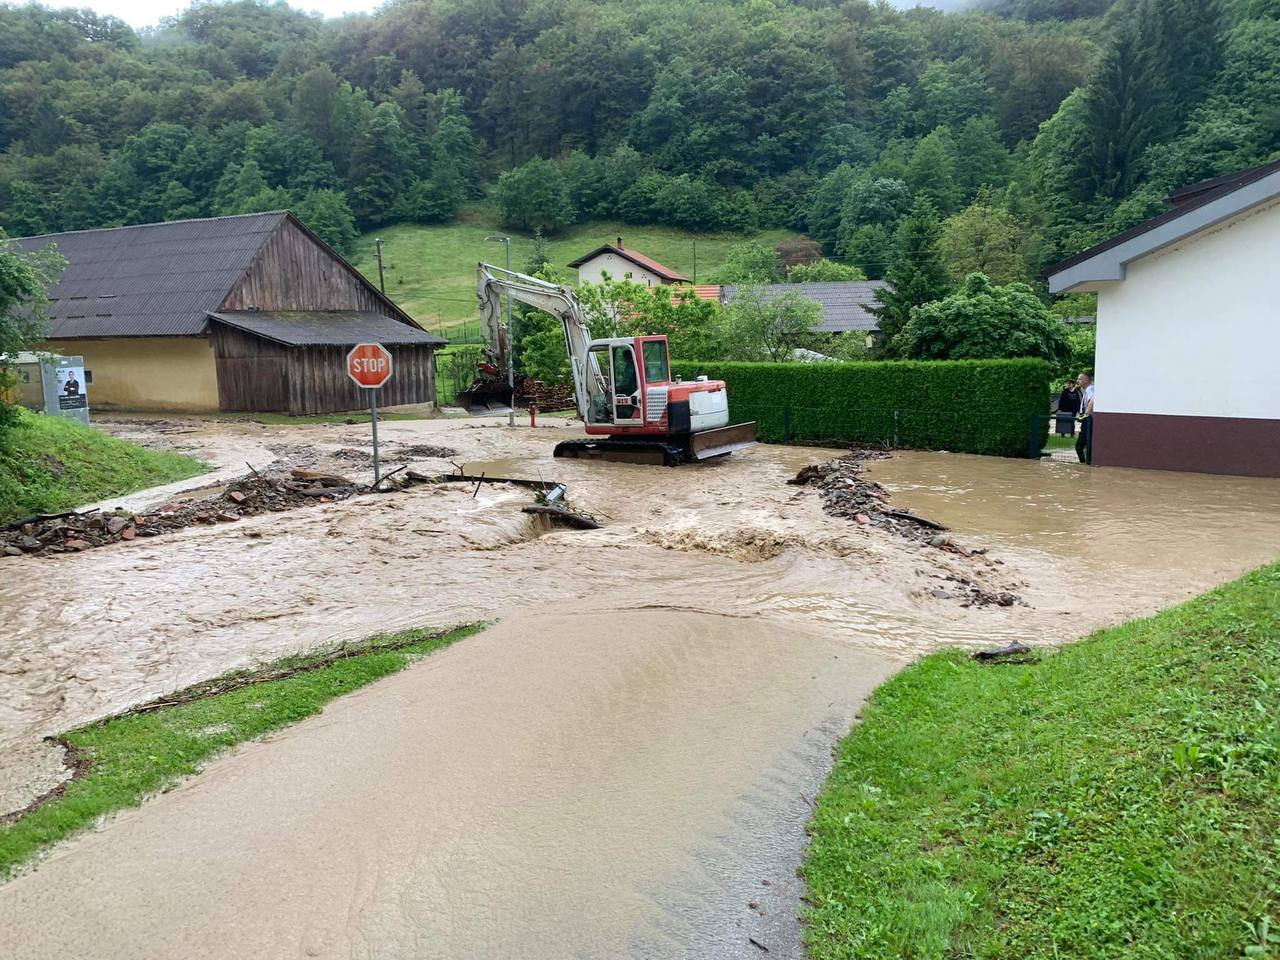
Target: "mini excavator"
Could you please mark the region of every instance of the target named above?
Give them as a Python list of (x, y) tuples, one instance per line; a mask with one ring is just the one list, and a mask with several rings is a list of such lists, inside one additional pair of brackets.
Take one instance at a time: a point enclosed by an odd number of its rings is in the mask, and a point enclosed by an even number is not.
[(555, 446), (554, 456), (667, 465), (710, 459), (753, 445), (756, 441), (755, 422), (730, 425), (726, 383), (700, 376), (689, 382), (671, 378), (667, 336), (593, 339), (573, 289), (481, 262), (478, 266), (477, 292), (482, 318), (490, 339), (480, 381), (473, 389), (484, 390), (484, 377), (500, 381), (504, 388), (510, 335), (501, 322), (500, 301), (502, 294), (547, 313), (560, 320), (568, 353), (578, 415), (585, 424), (587, 439), (563, 441)]

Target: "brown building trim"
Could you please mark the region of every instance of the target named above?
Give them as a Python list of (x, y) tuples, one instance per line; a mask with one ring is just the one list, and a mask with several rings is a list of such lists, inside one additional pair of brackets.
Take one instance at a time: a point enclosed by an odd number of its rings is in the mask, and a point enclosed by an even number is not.
[(1229, 418), (1098, 412), (1093, 418), (1093, 463), (1098, 465), (1263, 477), (1280, 477), (1280, 419)]

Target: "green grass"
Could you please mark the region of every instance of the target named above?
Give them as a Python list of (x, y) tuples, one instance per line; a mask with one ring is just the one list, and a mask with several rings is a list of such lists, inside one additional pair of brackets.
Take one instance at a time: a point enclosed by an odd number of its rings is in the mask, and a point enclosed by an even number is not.
[(1213, 958), (1280, 957), (1280, 565), (1272, 565), (1156, 617), (1098, 633), (1030, 666), (981, 666), (957, 651), (928, 657), (879, 689), (839, 751), (836, 767), (818, 802), (805, 874), (810, 889), (807, 936), (813, 960), (864, 957), (993, 958)]
[(330, 700), (402, 669), (415, 660), (447, 646), (481, 629), (478, 624), (443, 632), (421, 629), (380, 636), (359, 646), (280, 660), (253, 674), (231, 674), (201, 686), (200, 691), (225, 688), (238, 679), (294, 670), (302, 671), (283, 679), (252, 683), (183, 704), (114, 718), (73, 731), (63, 738), (90, 764), (89, 772), (70, 783), (63, 794), (8, 825), (0, 826), (0, 879), (42, 850), (93, 824), (101, 816), (140, 804), (145, 798), (197, 773), (208, 760), (235, 744), (261, 736), (315, 714)]
[(20, 410), (14, 425), (0, 428), (0, 525), (34, 514), (66, 510), (100, 499), (182, 479), (204, 472), (208, 467), (194, 459), (174, 453), (152, 451), (68, 419), (34, 414)]
[[(387, 294), (422, 324), (433, 330), (467, 324), (477, 333), (479, 320), (476, 298), (476, 263), (481, 260), (504, 265), (504, 245), (484, 240), (489, 235), (511, 235), (512, 269), (521, 270), (534, 250), (531, 236), (500, 227), (494, 209), (477, 205), (467, 207), (458, 222), (440, 225), (402, 224), (381, 229), (359, 238), (351, 262), (376, 284), (379, 276), (373, 247), (375, 236), (384, 239), (384, 268)], [(633, 226), (608, 222), (577, 224), (549, 239), (552, 262), (572, 281), (577, 275), (566, 264), (595, 247), (623, 236), (625, 244), (692, 278), (694, 274), (693, 242), (697, 240), (697, 278), (705, 283), (722, 264), (728, 248), (749, 238), (771, 245), (800, 235), (784, 230), (772, 230), (748, 236), (739, 234), (702, 234), (661, 226)]]

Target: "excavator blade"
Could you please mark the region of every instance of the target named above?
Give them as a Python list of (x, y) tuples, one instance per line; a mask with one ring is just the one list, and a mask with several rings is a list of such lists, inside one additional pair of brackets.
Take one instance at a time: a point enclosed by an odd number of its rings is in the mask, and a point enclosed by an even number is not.
[(694, 459), (701, 460), (721, 456), (756, 444), (756, 422), (749, 422), (695, 433), (689, 437), (689, 451)]

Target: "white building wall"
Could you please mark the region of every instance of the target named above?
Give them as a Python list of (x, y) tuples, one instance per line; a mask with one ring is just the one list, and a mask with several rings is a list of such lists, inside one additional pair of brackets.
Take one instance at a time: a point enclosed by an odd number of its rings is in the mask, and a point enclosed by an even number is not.
[(1280, 205), (1278, 201), (1127, 266), (1125, 280), (1099, 288), (1095, 411), (1104, 412), (1280, 419)]
[(649, 286), (661, 286), (664, 282), (660, 277), (647, 271), (630, 261), (613, 253), (604, 253), (578, 267), (579, 283), (591, 282), (596, 283), (601, 282), (603, 273), (608, 273), (611, 279), (618, 280), (624, 279), (629, 273), (633, 282)]

